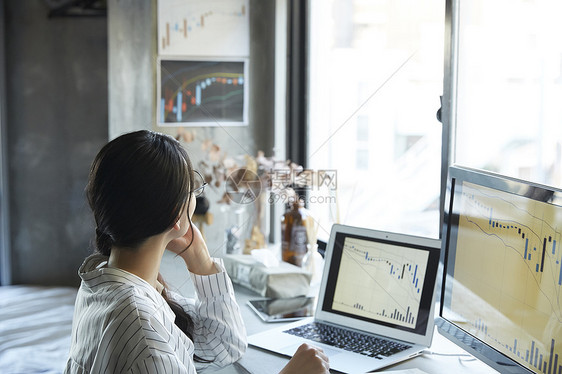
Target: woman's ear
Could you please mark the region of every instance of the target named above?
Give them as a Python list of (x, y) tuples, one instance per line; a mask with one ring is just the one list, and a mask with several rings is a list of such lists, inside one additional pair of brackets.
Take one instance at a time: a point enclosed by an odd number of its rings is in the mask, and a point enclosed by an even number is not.
[(173, 229), (178, 230), (182, 229), (181, 228), (181, 219), (177, 219), (179, 220), (173, 225)]

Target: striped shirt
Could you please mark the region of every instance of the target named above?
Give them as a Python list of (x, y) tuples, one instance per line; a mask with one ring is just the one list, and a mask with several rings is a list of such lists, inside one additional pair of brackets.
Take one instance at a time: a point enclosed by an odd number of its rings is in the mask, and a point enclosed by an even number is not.
[(64, 373), (197, 373), (193, 358), (194, 352), (201, 358), (213, 360), (212, 364), (197, 364), (197, 370), (209, 366), (223, 366), (238, 360), (247, 348), (245, 327), (241, 317), (239, 307), (235, 300), (232, 284), (220, 259), (214, 259), (219, 273), (207, 276), (191, 275), (199, 299), (193, 300), (168, 291), (171, 298), (176, 302), (192, 317), (195, 326), (192, 341), (174, 323), (175, 315), (159, 292), (146, 281), (135, 275), (121, 269), (107, 267), (107, 257), (100, 255), (92, 255), (85, 260), (79, 271), (82, 283), (77, 296), (74, 313), (70, 354)]

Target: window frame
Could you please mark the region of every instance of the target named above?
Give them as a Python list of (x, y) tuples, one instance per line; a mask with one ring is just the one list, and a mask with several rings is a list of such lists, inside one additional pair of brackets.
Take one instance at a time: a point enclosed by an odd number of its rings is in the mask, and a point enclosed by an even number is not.
[[(5, 32), (4, 27), (0, 27), (0, 286), (12, 285), (11, 266), (9, 215), (8, 174), (7, 145), (6, 106), (5, 54)], [(4, 6), (3, 2), (0, 2), (0, 24), (4, 25), (5, 15)]]
[(308, 92), (309, 34), (310, 0), (287, 0), (287, 23), (288, 27), (287, 40), (287, 111), (286, 134), (286, 152), (287, 158), (306, 168), (308, 163), (309, 150), (307, 144), (308, 132)]

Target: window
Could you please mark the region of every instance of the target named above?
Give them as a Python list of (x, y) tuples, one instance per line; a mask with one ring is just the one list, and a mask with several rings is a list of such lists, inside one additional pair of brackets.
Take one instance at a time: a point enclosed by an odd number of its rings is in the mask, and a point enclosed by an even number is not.
[(312, 191), (308, 206), (320, 225), (319, 236), (327, 236), (333, 222), (357, 226), (406, 232), (432, 237), (439, 237), (439, 214), (441, 155), (441, 124), (435, 119), (443, 89), (443, 51), (445, 4), (443, 0), (310, 0), (309, 108), (308, 165), (313, 170), (337, 170), (337, 190), (327, 190), (320, 187)]
[(562, 28), (559, 17), (562, 11), (562, 3), (558, 1), (517, 0), (508, 2), (495, 0), (479, 0), (462, 3), (460, 7), (456, 1), (457, 36), (452, 39), (457, 42), (456, 70), (458, 75), (452, 79), (456, 86), (456, 96), (452, 97), (456, 105), (452, 120), (456, 128), (454, 154), (455, 162), (469, 167), (485, 169), (513, 177), (558, 187), (562, 185), (562, 89), (562, 46), (560, 39)]

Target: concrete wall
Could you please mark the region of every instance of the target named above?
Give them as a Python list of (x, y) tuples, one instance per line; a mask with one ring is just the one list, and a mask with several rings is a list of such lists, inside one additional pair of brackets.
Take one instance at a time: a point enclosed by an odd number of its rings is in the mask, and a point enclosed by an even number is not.
[(155, 0), (108, 0), (108, 66), (109, 116), (109, 138), (112, 139), (123, 133), (143, 129), (152, 129), (154, 112), (155, 72), (155, 53), (156, 49), (155, 19), (156, 5)]
[[(107, 139), (132, 130), (154, 128), (155, 111), (156, 25), (156, 0), (108, 0), (108, 18), (47, 18), (49, 9), (43, 0), (0, 0), (4, 13), (4, 28), (6, 91), (5, 131), (2, 135), (7, 146), (6, 158), (10, 211), (10, 248), (12, 284), (78, 285), (77, 268), (90, 251), (94, 230), (90, 212), (85, 201), (84, 190), (91, 160)], [(197, 128), (197, 141), (186, 145), (196, 164), (200, 158), (200, 142), (210, 138), (232, 156), (256, 153), (260, 149), (271, 155), (274, 144), (273, 134), (274, 112), (275, 1), (250, 0), (251, 61), (250, 80), (249, 126), (233, 128)], [(221, 253), (226, 215), (216, 203), (223, 191), (209, 191), (215, 221), (206, 231), (209, 247), (214, 254)], [(158, 128), (163, 132), (175, 134), (174, 128)]]
[[(156, 0), (109, 0), (108, 28), (109, 42), (109, 125), (111, 138), (128, 131), (139, 129), (152, 129), (173, 135), (177, 134), (177, 129), (169, 127), (156, 127), (156, 75), (157, 53), (156, 39), (157, 7)], [(268, 155), (272, 154), (274, 145), (275, 61), (275, 0), (250, 0), (249, 12), (250, 18), (250, 70), (249, 125), (244, 127), (202, 127), (192, 128), (196, 134), (196, 141), (185, 145), (195, 165), (206, 156), (201, 150), (201, 143), (208, 138), (220, 146), (229, 156), (256, 155), (257, 150), (263, 150)], [(224, 206), (216, 203), (225, 191), (222, 187), (217, 189), (208, 188), (207, 195), (211, 203), (211, 211), (214, 216), (214, 223), (205, 229), (205, 234), (210, 251), (215, 255), (220, 255), (223, 249), (224, 233), (229, 215)], [(252, 207), (247, 207), (250, 215)]]
[(107, 106), (107, 18), (47, 18), (49, 9), (43, 0), (7, 0), (3, 2), (5, 22), (6, 116), (6, 133), (9, 195), (10, 199), (10, 235), (12, 283), (63, 285), (75, 285), (79, 283), (77, 268), (88, 253), (93, 230), (90, 214), (85, 202), (84, 191), (90, 164), (97, 151), (107, 140), (108, 129)]

